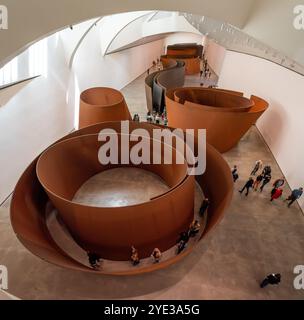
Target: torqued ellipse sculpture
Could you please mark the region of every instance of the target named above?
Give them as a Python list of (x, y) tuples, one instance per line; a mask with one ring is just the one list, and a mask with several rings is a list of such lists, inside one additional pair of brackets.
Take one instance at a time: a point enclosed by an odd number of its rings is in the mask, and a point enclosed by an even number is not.
[(108, 121), (114, 121), (131, 120), (131, 116), (123, 95), (121, 92), (112, 88), (102, 87), (98, 87), (94, 88), (90, 88), (81, 93), (80, 98), (79, 123), (79, 129), (96, 123)]
[(193, 87), (187, 87), (166, 90), (166, 107), (169, 125), (173, 127), (185, 129), (206, 129), (208, 143), (214, 146), (221, 153), (228, 151), (233, 148), (250, 128), (261, 116), (268, 109), (268, 103), (261, 98), (252, 95), (250, 99), (243, 97), (243, 93), (228, 90)]
[[(154, 172), (165, 180), (169, 187), (169, 191), (143, 204), (132, 206), (113, 208), (100, 208), (77, 204), (73, 202), (73, 195), (83, 182), (97, 173), (114, 166), (102, 166), (97, 160), (97, 148), (103, 144), (96, 139), (101, 129), (111, 129), (120, 135), (121, 131), (121, 122), (105, 122), (83, 128), (68, 135), (53, 145), (32, 162), (22, 175), (15, 189), (11, 205), (11, 220), (13, 228), (18, 238), (29, 251), (41, 258), (49, 262), (66, 268), (99, 274), (128, 275), (149, 272), (166, 267), (177, 262), (191, 252), (192, 247), (178, 255), (169, 258), (159, 263), (136, 268), (130, 267), (124, 270), (94, 270), (88, 266), (78, 261), (60, 248), (50, 234), (46, 221), (47, 214), (51, 207), (55, 207), (77, 243), (85, 249), (96, 250), (102, 257), (115, 260), (126, 260), (129, 256), (128, 246), (133, 242), (139, 249), (141, 255), (146, 256), (151, 253), (151, 248), (158, 246), (164, 250), (172, 245), (178, 233), (186, 228), (193, 218), (194, 186), (194, 177), (205, 194), (210, 199), (211, 204), (209, 208), (207, 224), (199, 240), (201, 240), (219, 223), (231, 201), (233, 185), (230, 168), (220, 154), (212, 146), (207, 145), (206, 156), (207, 164), (205, 173), (199, 176), (192, 177), (187, 174), (185, 163), (177, 165), (141, 165), (144, 169)], [(138, 129), (145, 129), (151, 133), (157, 126), (145, 123), (129, 122), (130, 130)], [(118, 167), (122, 166), (119, 162)]]

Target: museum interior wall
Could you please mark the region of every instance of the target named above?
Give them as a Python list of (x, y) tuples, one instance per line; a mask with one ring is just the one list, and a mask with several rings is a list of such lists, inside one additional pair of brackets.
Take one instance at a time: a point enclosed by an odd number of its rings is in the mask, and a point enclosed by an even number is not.
[[(4, 171), (1, 177), (0, 194), (0, 202), (4, 201), (7, 196), (12, 192), (15, 185), (22, 172), (37, 155), (52, 143), (78, 126), (79, 97), (81, 92), (90, 87), (99, 86), (113, 87), (119, 90), (143, 73), (151, 66), (153, 60), (160, 56), (163, 45), (163, 40), (157, 41), (107, 56), (102, 56), (100, 43), (101, 35), (99, 27), (92, 29), (80, 46), (75, 56), (72, 70), (68, 68), (69, 61), (74, 48), (81, 37), (92, 21), (82, 23), (77, 27), (69, 28), (53, 35), (44, 40), (46, 48), (45, 56), (42, 62), (42, 69), (46, 72), (40, 72), (40, 77), (0, 91), (0, 138), (1, 152), (0, 165), (9, 169)], [(20, 59), (18, 65), (19, 76), (28, 75), (28, 70), (23, 69), (31, 67), (23, 61), (28, 61), (29, 52), (25, 52)], [(27, 128), (36, 127), (36, 122), (43, 123), (41, 132), (33, 131)], [(21, 137), (24, 141), (20, 148), (18, 141)], [(12, 164), (11, 158), (15, 159)], [(11, 111), (17, 109), (16, 113)], [(18, 156), (21, 152), (22, 157)]]
[[(228, 51), (225, 58), (219, 81), (219, 87), (244, 92), (247, 97), (251, 94), (261, 96), (270, 103), (268, 111), (264, 115), (257, 123), (258, 128), (278, 163), (292, 188), (297, 188), (302, 186), (304, 178), (304, 171), (302, 170), (304, 159), (303, 139), (304, 135), (303, 118), (304, 113), (303, 109), (304, 93), (304, 77), (298, 74), (269, 61), (252, 56), (244, 54)], [(302, 198), (298, 201), (304, 210), (304, 202)]]
[[(240, 28), (244, 26), (247, 18), (252, 7), (254, 0), (232, 0), (228, 2), (220, 0), (215, 0), (211, 2), (208, 0), (192, 0), (186, 1), (156, 0), (152, 2), (137, 0), (131, 2), (127, 1), (91, 0), (89, 5), (80, 0), (63, 0), (45, 1), (44, 6), (37, 6), (36, 2), (29, 0), (20, 1), (2, 0), (2, 4), (7, 6), (10, 16), (10, 27), (7, 31), (0, 33), (0, 43), (6, 43), (5, 47), (1, 48), (0, 57), (0, 64), (8, 61), (22, 51), (30, 44), (53, 32), (64, 29), (67, 25), (74, 25), (83, 21), (96, 17), (124, 12), (144, 10), (158, 10), (186, 12), (190, 10), (194, 13), (199, 14), (205, 14), (223, 21), (224, 20)], [(20, 12), (25, 13), (20, 16)]]
[(209, 65), (216, 75), (219, 76), (223, 65), (226, 53), (226, 49), (212, 40), (209, 40), (208, 37), (204, 36), (203, 43), (204, 44), (205, 42), (205, 55)]

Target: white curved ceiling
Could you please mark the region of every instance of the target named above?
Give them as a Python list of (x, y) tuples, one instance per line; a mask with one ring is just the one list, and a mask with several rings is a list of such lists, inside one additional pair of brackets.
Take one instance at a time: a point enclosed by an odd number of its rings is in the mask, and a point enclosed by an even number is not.
[(122, 0), (113, 1), (105, 0), (91, 0), (87, 2), (80, 0), (54, 0), (50, 1), (26, 0), (1, 0), (1, 5), (7, 5), (9, 26), (7, 30), (0, 30), (0, 66), (15, 56), (32, 43), (51, 33), (73, 24), (93, 18), (120, 12), (124, 12), (140, 10), (157, 10), (186, 12), (209, 17), (219, 21), (223, 21), (241, 29), (249, 35), (301, 64), (304, 64), (304, 30), (296, 30), (293, 25), (295, 16), (294, 7), (299, 4), (298, 0), (189, 0), (185, 1), (157, 0), (152, 1), (132, 0), (128, 1)]
[(121, 12), (126, 12), (144, 10), (149, 10), (190, 12), (208, 15), (220, 20), (226, 21), (236, 26), (240, 27), (244, 26), (251, 10), (254, 0), (191, 0), (183, 1), (161, 0), (146, 1), (140, 0), (92, 0), (88, 1), (78, 0), (46, 0), (42, 1), (36, 0), (1, 0), (1, 4), (7, 6), (8, 10), (8, 30), (0, 30), (0, 66), (18, 54), (35, 41), (39, 40), (47, 35), (71, 25), (94, 18)]

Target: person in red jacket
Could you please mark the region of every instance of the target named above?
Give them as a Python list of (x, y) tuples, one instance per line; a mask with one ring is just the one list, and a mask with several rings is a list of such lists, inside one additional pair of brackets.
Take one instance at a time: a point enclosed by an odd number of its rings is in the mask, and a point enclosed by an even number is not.
[(274, 190), (274, 193), (273, 191), (271, 197), (270, 201), (272, 202), (272, 201), (281, 197), (283, 193), (283, 190), (280, 188), (278, 188)]

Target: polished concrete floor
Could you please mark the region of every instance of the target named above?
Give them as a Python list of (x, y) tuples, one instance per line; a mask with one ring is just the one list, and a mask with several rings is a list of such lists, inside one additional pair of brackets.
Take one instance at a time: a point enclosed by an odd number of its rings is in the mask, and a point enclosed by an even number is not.
[[(294, 266), (304, 263), (304, 240), (303, 235), (304, 215), (296, 204), (288, 210), (282, 199), (270, 204), (269, 197), (271, 187), (267, 186), (263, 193), (251, 192), (247, 198), (237, 192), (247, 179), (256, 160), (261, 159), (272, 166), (274, 179), (282, 175), (274, 159), (254, 126), (234, 149), (224, 155), (230, 166), (235, 164), (239, 166), (240, 179), (236, 184), (232, 203), (223, 221), (207, 239), (198, 244), (193, 253), (177, 264), (167, 269), (144, 275), (129, 277), (100, 276), (67, 270), (51, 265), (32, 255), (19, 243), (12, 230), (9, 219), (9, 199), (0, 209), (0, 264), (7, 266), (9, 273), (9, 293), (23, 299), (304, 299), (304, 290), (297, 291), (293, 288)], [(142, 76), (124, 89), (124, 93), (133, 113), (131, 101), (137, 101), (134, 108), (144, 108), (145, 102), (142, 80)], [(278, 286), (260, 289), (259, 283), (265, 275), (274, 272), (282, 273), (282, 283)], [(290, 191), (287, 185), (283, 190), (286, 197)]]
[(150, 200), (150, 199), (166, 192), (169, 188), (161, 178), (151, 172), (136, 168), (117, 168), (102, 172), (92, 177), (84, 183), (75, 195), (73, 201), (81, 204), (106, 207), (119, 207), (139, 204)]

